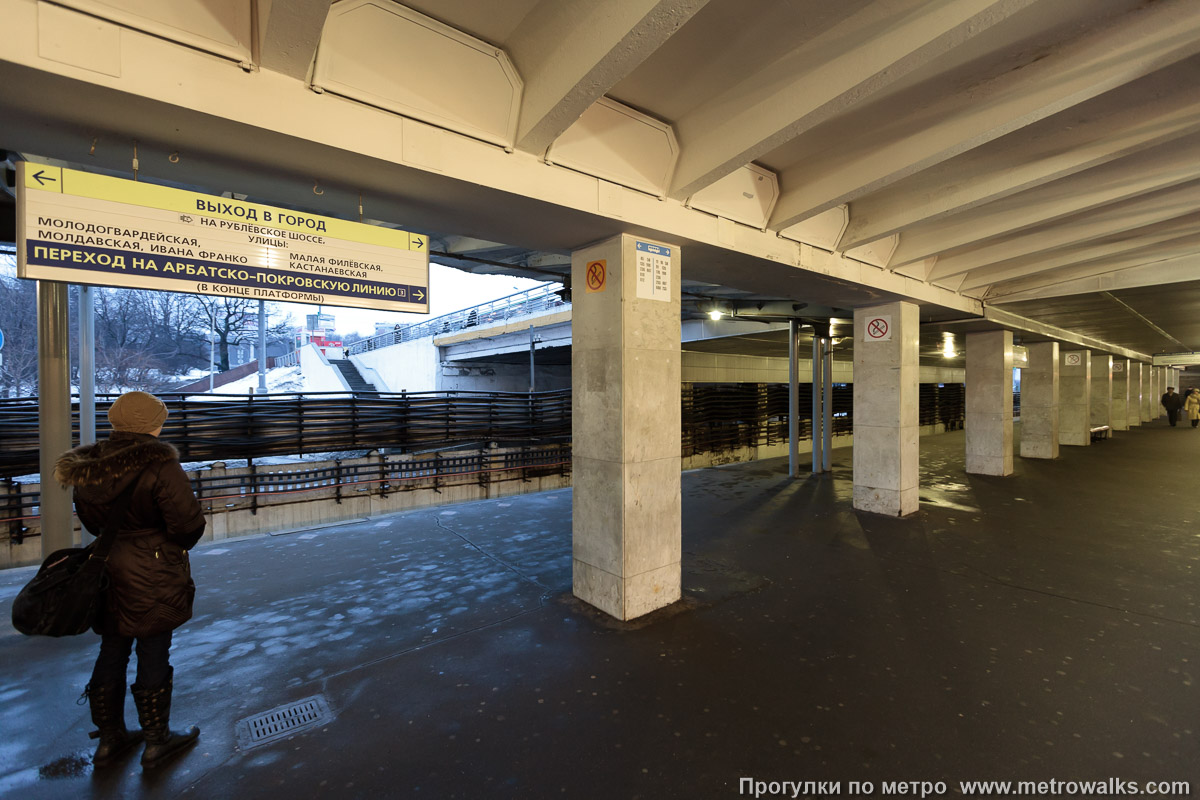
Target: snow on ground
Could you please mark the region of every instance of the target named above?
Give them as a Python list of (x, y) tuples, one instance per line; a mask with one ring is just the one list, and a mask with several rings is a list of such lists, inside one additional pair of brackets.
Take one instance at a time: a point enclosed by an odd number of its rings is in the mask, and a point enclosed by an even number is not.
[[(306, 383), (299, 366), (286, 366), (266, 370), (266, 380), (268, 393), (302, 393), (311, 390)], [(259, 374), (255, 372), (245, 377), (216, 388), (214, 395), (245, 395), (257, 392), (259, 384)], [(188, 400), (204, 400), (213, 399), (212, 395), (205, 393), (187, 396)]]

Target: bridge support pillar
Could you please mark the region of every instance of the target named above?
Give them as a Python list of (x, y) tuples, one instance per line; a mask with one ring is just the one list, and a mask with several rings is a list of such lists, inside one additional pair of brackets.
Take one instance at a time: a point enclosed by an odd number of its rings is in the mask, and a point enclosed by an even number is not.
[(1027, 345), (1028, 363), (1022, 370), (1021, 385), (1021, 431), (1020, 454), (1023, 458), (1053, 459), (1059, 457), (1059, 398), (1060, 384), (1059, 361), (1059, 342), (1050, 341)]
[(1112, 383), (1111, 424), (1114, 431), (1129, 429), (1128, 411), (1129, 405), (1129, 388), (1130, 360), (1121, 358), (1114, 358), (1112, 364)]
[(966, 401), (965, 416), (966, 450), (965, 464), (967, 473), (1003, 476), (1013, 473), (1013, 344), (1011, 331), (990, 331), (966, 334)]
[(912, 303), (897, 302), (884, 305), (856, 309), (854, 319), (854, 384), (853, 504), (856, 509), (901, 517), (916, 512), (919, 506), (919, 307)]
[(622, 234), (572, 255), (573, 521), (573, 591), (576, 596), (622, 621), (635, 618), (677, 601), (681, 595), (680, 248)]
[(1090, 444), (1091, 413), (1090, 407), (1091, 391), (1091, 353), (1087, 350), (1075, 350), (1061, 353), (1060, 380), (1060, 444), (1074, 446), (1086, 446)]

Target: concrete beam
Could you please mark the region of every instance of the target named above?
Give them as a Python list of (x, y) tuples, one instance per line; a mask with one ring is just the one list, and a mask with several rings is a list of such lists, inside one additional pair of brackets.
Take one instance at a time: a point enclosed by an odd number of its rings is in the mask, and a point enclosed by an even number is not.
[[(467, 232), (482, 239), (502, 239), (549, 252), (563, 251), (631, 227), (692, 248), (688, 277), (771, 295), (786, 293), (845, 308), (859, 302), (906, 299), (977, 314), (979, 301), (815, 249), (766, 231), (723, 222), (714, 216), (572, 171), (551, 166), (530, 153), (515, 152), (331, 94), (314, 93), (302, 82), (267, 69), (248, 74), (208, 55), (135, 30), (121, 31), (121, 76), (83, 70), (39, 54), (37, 5), (23, 0), (0, 0), (0, 11), (12, 35), (0, 63), (0, 99), (7, 147), (117, 170), (129, 169), (129, 149), (116, 143), (139, 139), (144, 174), (199, 186), (239, 186), (243, 192), (337, 216), (354, 209), (360, 187), (375, 219), (401, 220), (415, 230)], [(312, 194), (314, 164), (331, 180), (320, 197)], [(91, 155), (89, 130), (102, 131), (101, 146)], [(177, 163), (167, 162), (166, 155), (177, 151), (184, 155)], [(163, 158), (149, 159), (152, 148)]]
[(683, 147), (669, 196), (682, 200), (819, 124), (871, 98), (906, 75), (967, 42), (1032, 4), (1033, 0), (946, 0), (899, 11), (894, 3), (874, 3), (798, 47), (795, 51), (679, 119), (675, 128)]
[(1095, 275), (1173, 258), (1180, 254), (1179, 249), (1186, 248), (1189, 253), (1200, 245), (1200, 214), (1143, 229), (1137, 235), (1060, 249), (1006, 262), (1003, 266), (986, 267), (964, 274), (960, 289), (965, 290), (992, 287), (997, 294), (1010, 289), (1003, 284), (1030, 279), (1030, 286), (1056, 282), (1071, 278)]
[(1065, 344), (1076, 345), (1084, 349), (1093, 350), (1148, 363), (1152, 356), (1062, 328), (1035, 320), (992, 306), (986, 306), (983, 314), (984, 320), (1009, 330), (1026, 332), (1057, 340)]
[(853, 203), (851, 218), (838, 246), (849, 250), (906, 229), (964, 211), (1110, 162), (1200, 131), (1200, 59), (1191, 59), (1109, 93), (934, 166)]
[[(965, 247), (1112, 204), (1133, 199), (1200, 178), (1200, 136), (1190, 137), (1059, 180), (905, 232), (889, 265), (898, 266), (923, 260), (936, 254)], [(934, 279), (948, 277), (946, 263), (938, 263), (931, 272)]]
[(260, 67), (301, 80), (307, 80), (322, 34), (332, 0), (289, 0), (271, 3), (268, 19), (259, 21), (264, 27), (261, 33), (260, 44)]
[(1200, 256), (1193, 253), (1173, 260), (1099, 275), (1077, 278), (1054, 284), (1046, 284), (1020, 290), (993, 298), (989, 297), (989, 302), (999, 304), (1029, 300), (1091, 293), (1195, 281), (1200, 274)]
[(584, 111), (636, 68), (703, 7), (709, 0), (611, 0), (602, 4), (584, 0), (543, 0), (524, 20), (508, 42), (507, 51), (525, 81), (516, 146), (527, 152), (541, 155)]
[(896, 135), (895, 125), (879, 126), (883, 138), (864, 137), (859, 147), (844, 147), (815, 164), (805, 163), (802, 174), (780, 176), (781, 185), (796, 187), (781, 194), (769, 226), (780, 229), (880, 188), (1200, 52), (1200, 19), (1191, 3), (1177, 0), (1152, 5), (1109, 22), (1087, 36), (1043, 54), (1030, 54), (1028, 64), (968, 90), (950, 93), (934, 107), (919, 108), (920, 120), (937, 120), (933, 125), (915, 124), (903, 135)]
[(957, 253), (941, 254), (930, 273), (930, 280), (935, 281), (1003, 262), (1140, 228), (1193, 214), (1200, 205), (1200, 183), (1192, 183), (1128, 201), (1111, 204), (1095, 212), (1080, 214), (1069, 220)]
[[(1200, 248), (1200, 233), (1177, 239), (1110, 257), (995, 282), (988, 285), (985, 296), (990, 299), (1035, 289), (1052, 286), (1078, 279), (1099, 277), (1131, 269), (1142, 269), (1149, 275), (1161, 271), (1165, 277), (1171, 275), (1170, 270), (1163, 270), (1163, 265), (1186, 264), (1195, 264), (1197, 252)], [(1200, 273), (1195, 273), (1192, 278), (1200, 277)]]

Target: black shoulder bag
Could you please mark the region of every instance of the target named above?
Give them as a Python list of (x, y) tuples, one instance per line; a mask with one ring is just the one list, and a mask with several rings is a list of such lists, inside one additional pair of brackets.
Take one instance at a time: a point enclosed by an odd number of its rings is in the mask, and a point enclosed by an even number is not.
[[(57, 637), (79, 635), (90, 629), (101, 612), (108, 583), (106, 572), (108, 555), (117, 534), (116, 530), (106, 525), (97, 539), (85, 547), (61, 549), (50, 554), (34, 577), (20, 592), (14, 600), (12, 608), (12, 626), (22, 634)], [(139, 480), (136, 476), (128, 487), (111, 504), (119, 508)]]
[(106, 532), (86, 547), (62, 549), (49, 555), (33, 579), (22, 589), (12, 603), (12, 625), (22, 634), (58, 637), (82, 634), (92, 627), (103, 603), (108, 581), (106, 574), (107, 557), (116, 533)]

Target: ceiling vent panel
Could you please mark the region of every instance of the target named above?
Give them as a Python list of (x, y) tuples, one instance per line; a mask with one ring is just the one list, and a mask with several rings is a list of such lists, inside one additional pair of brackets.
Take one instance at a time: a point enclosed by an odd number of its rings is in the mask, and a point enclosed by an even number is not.
[(181, 44), (228, 58), (247, 65), (251, 62), (251, 3), (245, 0), (126, 0), (57, 0), (58, 4)]
[(849, 219), (848, 205), (840, 205), (779, 231), (780, 236), (829, 251), (834, 251), (848, 225)]
[(764, 230), (779, 196), (778, 177), (771, 171), (754, 164), (748, 164), (691, 196), (686, 203), (689, 207)]
[(313, 89), (326, 91), (504, 147), (513, 146), (523, 84), (505, 52), (396, 3), (385, 0), (350, 0), (332, 5), (314, 65)]
[(886, 268), (899, 243), (899, 234), (892, 234), (891, 236), (847, 250), (843, 253), (846, 257), (881, 268)]
[(546, 155), (546, 161), (659, 197), (665, 196), (680, 151), (671, 127), (604, 96), (585, 111), (581, 117), (551, 145)]

